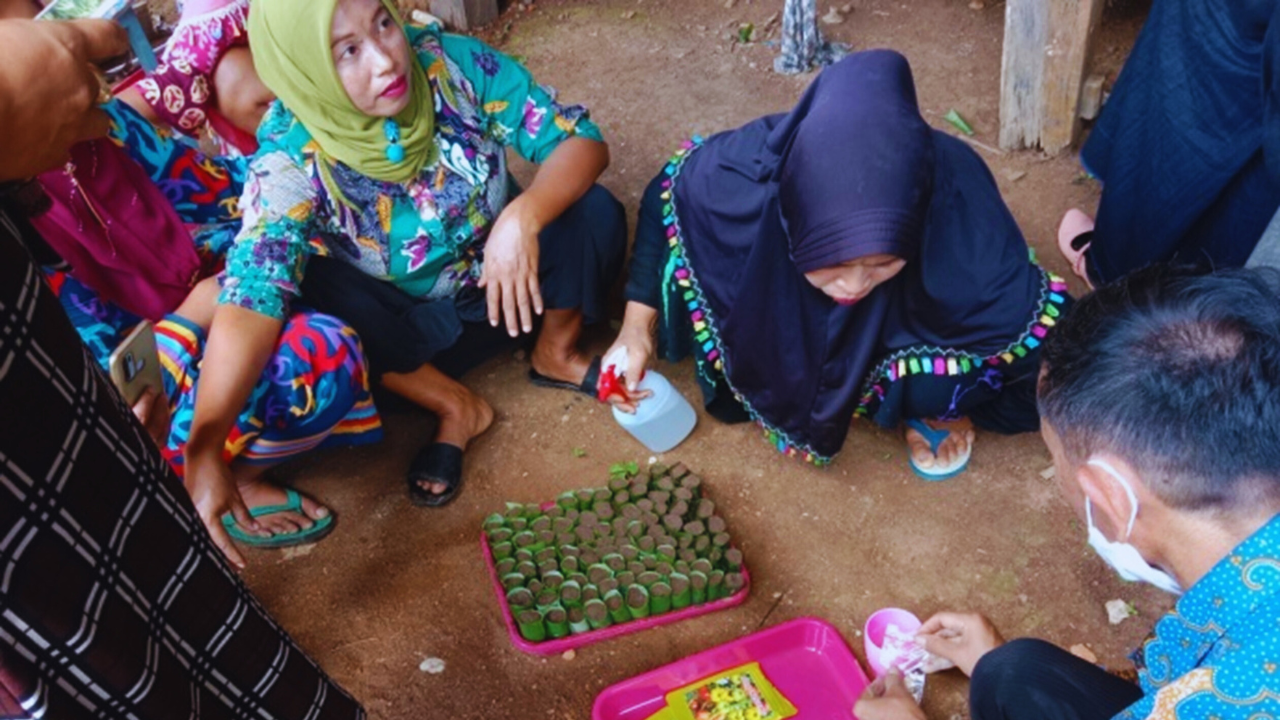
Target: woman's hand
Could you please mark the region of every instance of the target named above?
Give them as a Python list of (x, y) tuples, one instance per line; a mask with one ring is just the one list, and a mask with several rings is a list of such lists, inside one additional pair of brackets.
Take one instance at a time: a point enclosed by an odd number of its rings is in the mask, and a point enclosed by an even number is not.
[(147, 387), (132, 408), (133, 412), (159, 448), (164, 448), (167, 443), (171, 419), (170, 410), (167, 399), (151, 387)]
[(624, 375), (628, 397), (613, 395), (607, 399), (610, 403), (624, 412), (634, 413), (638, 401), (648, 397), (651, 393), (647, 391), (639, 391), (638, 385), (654, 353), (654, 335), (657, 318), (657, 310), (644, 304), (632, 301), (627, 304), (622, 326), (616, 339), (604, 357), (609, 357), (618, 347), (627, 348), (627, 371)]
[(854, 715), (861, 720), (927, 720), (926, 715), (917, 704), (907, 688), (899, 671), (891, 668), (885, 676), (876, 680), (868, 686), (853, 708)]
[(265, 533), (249, 514), (222, 453), (228, 435), (271, 355), (282, 326), (282, 321), (233, 305), (218, 305), (205, 347), (199, 380), (199, 389), (189, 438), (184, 449), (186, 474), (185, 484), (197, 511), (216, 545), (233, 565), (241, 570), (246, 563), (233, 545), (220, 520), (229, 511), (246, 532)]
[(534, 213), (529, 211), (527, 201), (523, 195), (510, 202), (495, 222), (485, 246), (484, 261), (479, 286), (486, 290), (489, 321), (496, 328), (504, 317), (510, 336), (517, 337), (520, 331), (531, 333), (533, 314), (542, 315), (543, 307), (538, 278), (539, 256), (539, 234), (542, 228)]
[(543, 305), (538, 278), (539, 262), (539, 233), (585, 194), (608, 164), (608, 148), (602, 143), (579, 137), (570, 137), (561, 142), (539, 168), (530, 186), (508, 204), (495, 221), (486, 243), (480, 286), (487, 291), (488, 313), (491, 324), (496, 328), (504, 316), (509, 335), (516, 338), (521, 330), (526, 333), (532, 332), (532, 315), (542, 315)]
[(0, 46), (6, 47), (6, 60), (0, 74), (0, 124), (5, 130), (3, 142), (5, 152), (0, 157), (0, 180), (27, 178), (64, 163), (73, 144), (104, 135), (109, 128), (109, 117), (98, 106), (103, 89), (92, 63), (120, 55), (128, 49), (127, 35), (121, 26), (112, 21), (93, 19), (52, 22), (15, 19), (0, 20)]
[(917, 633), (917, 638), (924, 641), (927, 651), (952, 662), (967, 676), (972, 676), (973, 669), (986, 653), (1004, 644), (1004, 639), (992, 623), (982, 615), (974, 613), (963, 613), (941, 612), (928, 619)]
[(245, 561), (232, 542), (222, 522), (222, 517), (229, 512), (245, 532), (258, 533), (260, 529), (256, 521), (251, 517), (235, 483), (228, 466), (223, 460), (219, 452), (192, 452), (189, 445), (185, 461), (186, 474), (184, 482), (199, 515), (214, 543), (229, 561), (238, 569), (245, 568)]

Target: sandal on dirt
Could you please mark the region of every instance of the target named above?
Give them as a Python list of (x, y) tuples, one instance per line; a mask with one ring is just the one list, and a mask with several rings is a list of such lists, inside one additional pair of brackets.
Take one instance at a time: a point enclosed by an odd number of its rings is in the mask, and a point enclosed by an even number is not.
[[(266, 537), (249, 534), (242, 529), (230, 513), (226, 514), (222, 517), (222, 523), (226, 531), (234, 540), (247, 546), (265, 549), (275, 549), (313, 543), (321, 539), (332, 531), (335, 525), (335, 516), (331, 513), (320, 519), (311, 518), (313, 525), (309, 528), (287, 533), (279, 533)], [(284, 504), (255, 507), (248, 509), (250, 517), (257, 518), (281, 512), (292, 512), (305, 516), (301, 495), (292, 488), (286, 488), (286, 500)]]
[[(1064, 218), (1059, 228), (1058, 245), (1061, 253), (1071, 266), (1073, 272), (1092, 287), (1092, 283), (1088, 276), (1086, 254), (1091, 244), (1094, 234), (1092, 222), (1084, 213), (1075, 209), (1071, 209)], [(1069, 218), (1083, 226), (1087, 224), (1083, 221), (1074, 219), (1073, 214), (1083, 217), (1087, 222), (1089, 229), (1074, 234), (1069, 237), (1063, 237), (1064, 228)]]
[[(936, 464), (930, 468), (920, 467), (908, 452), (909, 463), (913, 471), (921, 478), (928, 481), (941, 481), (950, 479), (960, 474), (966, 470), (972, 451), (972, 444), (969, 449), (946, 466)], [(951, 434), (949, 430), (932, 428), (922, 420), (914, 419), (909, 419), (904, 422), (908, 427), (920, 433), (929, 444), (931, 452), (936, 456), (938, 448)]]
[(568, 390), (582, 393), (598, 400), (598, 388), (600, 377), (602, 357), (598, 355), (592, 359), (582, 382), (578, 385), (572, 382), (559, 380), (543, 375), (532, 368), (528, 372), (528, 378), (531, 383), (539, 387)]
[[(436, 508), (446, 505), (454, 499), (461, 490), (463, 483), (462, 472), (463, 450), (455, 445), (439, 442), (435, 442), (421, 449), (411, 463), (407, 478), (408, 488), (411, 501), (415, 506)], [(424, 482), (428, 484), (444, 484), (447, 489), (441, 493), (435, 493), (419, 484)]]

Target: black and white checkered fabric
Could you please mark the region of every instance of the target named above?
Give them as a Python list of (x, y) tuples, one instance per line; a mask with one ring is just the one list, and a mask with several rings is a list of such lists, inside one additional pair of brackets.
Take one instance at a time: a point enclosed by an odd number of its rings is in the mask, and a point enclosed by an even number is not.
[(359, 704), (333, 683), (266, 613), (212, 544), (182, 485), (93, 362), (5, 216), (0, 211), (0, 717), (186, 719), (244, 718), (357, 719), (365, 716)]

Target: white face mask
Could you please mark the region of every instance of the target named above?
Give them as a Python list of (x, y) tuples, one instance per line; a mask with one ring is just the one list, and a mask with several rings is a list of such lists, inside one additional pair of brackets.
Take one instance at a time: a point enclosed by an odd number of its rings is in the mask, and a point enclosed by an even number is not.
[[(1167, 573), (1149, 564), (1135, 547), (1125, 542), (1108, 540), (1093, 523), (1090, 500), (1086, 497), (1085, 507), (1088, 526), (1088, 543), (1106, 563), (1112, 567), (1126, 581), (1144, 581), (1172, 594), (1181, 595), (1182, 589), (1177, 580)], [(1124, 538), (1129, 538), (1138, 512), (1138, 500), (1129, 482), (1104, 460), (1093, 459), (1088, 464), (1106, 471), (1124, 489), (1132, 508)]]

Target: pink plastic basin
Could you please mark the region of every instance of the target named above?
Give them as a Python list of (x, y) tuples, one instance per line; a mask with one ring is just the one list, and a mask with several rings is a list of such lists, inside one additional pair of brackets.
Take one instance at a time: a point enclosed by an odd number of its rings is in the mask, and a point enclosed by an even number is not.
[(835, 628), (819, 618), (801, 618), (753, 634), (675, 662), (609, 687), (598, 696), (593, 706), (592, 720), (645, 720), (665, 706), (665, 697), (668, 692), (745, 663), (759, 662), (767, 678), (798, 710), (797, 718), (811, 720), (833, 720), (853, 717), (850, 710), (869, 682), (848, 646)]
[(864, 627), (864, 649), (868, 664), (875, 678), (881, 676), (887, 671), (879, 662), (880, 650), (883, 644), (887, 628), (891, 625), (896, 625), (900, 631), (911, 634), (917, 631), (923, 623), (910, 611), (897, 608), (883, 608), (869, 616)]

